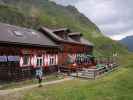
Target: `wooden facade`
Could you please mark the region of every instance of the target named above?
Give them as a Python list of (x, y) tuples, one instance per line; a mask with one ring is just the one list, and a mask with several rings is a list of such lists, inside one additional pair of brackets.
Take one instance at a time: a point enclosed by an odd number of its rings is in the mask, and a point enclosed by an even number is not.
[[(58, 69), (58, 60), (59, 46), (58, 46), (51, 40), (47, 37), (40, 33), (33, 30), (22, 28), (10, 25), (0, 23), (0, 29), (3, 28), (1, 33), (1, 29), (0, 31), (0, 36), (1, 34), (0, 41), (0, 80), (21, 80), (29, 78), (34, 77), (36, 67), (40, 66), (43, 67), (45, 75), (47, 73), (48, 73), (59, 70)], [(20, 32), (16, 34), (14, 34), (14, 30), (18, 32)], [(32, 32), (37, 32), (33, 34), (32, 33)], [(3, 35), (4, 33), (4, 37)], [(6, 39), (3, 39), (4, 38)]]
[(1, 34), (0, 41), (0, 80), (20, 80), (33, 77), (35, 74), (35, 69), (39, 66), (43, 67), (44, 71), (44, 74), (49, 73), (51, 73), (55, 71), (62, 71), (62, 69), (68, 69), (72, 71), (76, 71), (79, 68), (90, 68), (90, 67), (95, 65), (94, 58), (90, 57), (93, 53), (93, 44), (88, 41), (84, 39), (80, 33), (73, 33), (68, 29), (58, 29), (52, 30), (44, 27), (39, 29), (38, 31), (33, 30), (6, 24), (0, 23), (0, 36)]
[(37, 66), (42, 66), (45, 72), (44, 72), (45, 74), (49, 72), (57, 71), (58, 69), (58, 49), (56, 48), (38, 48), (34, 47), (30, 48), (28, 46), (28, 48), (16, 46), (6, 47), (8, 46), (1, 46), (0, 49), (0, 79), (5, 80), (21, 80), (26, 78), (30, 78), (35, 74), (35, 70)]
[(60, 53), (60, 55), (59, 60), (62, 66), (63, 67), (67, 68), (72, 71), (81, 70), (79, 69), (86, 68), (91, 68), (95, 66), (94, 58), (85, 58), (87, 54), (88, 55), (92, 55), (93, 47), (91, 46), (87, 46), (79, 44), (69, 43), (60, 43), (58, 44), (62, 45), (63, 49), (62, 48), (62, 53)]
[[(75, 32), (77, 33), (71, 33), (71, 31), (70, 30), (65, 28), (61, 29), (53, 30), (47, 29), (46, 27), (42, 27), (39, 31), (43, 32), (44, 34), (49, 36), (50, 38), (54, 40), (56, 44), (58, 44), (61, 48), (61, 52), (59, 54), (59, 65), (61, 69), (68, 69), (76, 71), (77, 69), (84, 68), (84, 67), (87, 68), (93, 68), (91, 67), (95, 68), (95, 64), (96, 65), (93, 57), (89, 57), (87, 56), (92, 56), (93, 54), (93, 43), (92, 45), (89, 41), (85, 40), (83, 41), (84, 37), (83, 39), (82, 34)], [(69, 60), (71, 61), (68, 61)]]

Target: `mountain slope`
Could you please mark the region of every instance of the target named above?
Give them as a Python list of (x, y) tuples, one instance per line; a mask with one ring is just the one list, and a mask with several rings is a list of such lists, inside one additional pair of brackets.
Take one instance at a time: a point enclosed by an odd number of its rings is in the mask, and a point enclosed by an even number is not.
[(129, 36), (119, 41), (121, 43), (125, 45), (128, 49), (128, 50), (133, 52), (133, 36)]
[(35, 27), (39, 25), (39, 21), (38, 23), (37, 19), (34, 18), (33, 20), (33, 18), (29, 16), (25, 16), (22, 12), (17, 9), (13, 7), (2, 5), (0, 5), (0, 22), (12, 24), (22, 26), (29, 27), (31, 24), (33, 28), (34, 27)]
[(74, 31), (79, 31), (83, 33), (85, 37), (95, 44), (95, 54), (98, 55), (107, 55), (107, 56), (111, 55), (116, 52), (124, 54), (127, 53), (127, 50), (120, 44), (108, 38), (103, 36), (98, 27), (86, 17), (83, 14), (79, 13), (77, 9), (71, 6), (63, 7), (65, 6), (58, 5), (53, 2), (47, 1), (49, 0), (0, 0), (0, 7), (3, 9), (0, 9), (0, 21), (16, 25), (28, 27), (37, 29), (39, 27), (42, 25), (44, 25), (51, 28), (67, 27), (72, 29)]

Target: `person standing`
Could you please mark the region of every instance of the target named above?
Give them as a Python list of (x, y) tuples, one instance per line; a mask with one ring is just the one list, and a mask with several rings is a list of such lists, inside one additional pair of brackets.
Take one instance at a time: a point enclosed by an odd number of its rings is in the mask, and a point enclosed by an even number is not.
[(36, 70), (36, 78), (38, 79), (39, 87), (42, 87), (42, 83), (41, 85), (42, 81), (43, 71), (42, 67), (37, 67)]

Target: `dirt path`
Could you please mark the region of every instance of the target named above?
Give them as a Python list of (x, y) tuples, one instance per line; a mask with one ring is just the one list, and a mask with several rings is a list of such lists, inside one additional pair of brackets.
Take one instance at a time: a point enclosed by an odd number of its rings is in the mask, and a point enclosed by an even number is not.
[[(5, 95), (16, 92), (24, 90), (32, 89), (33, 88), (38, 87), (38, 84), (34, 84), (36, 85), (29, 85), (24, 87), (11, 89), (4, 90), (0, 90), (0, 95)], [(42, 83), (43, 86), (52, 84), (59, 83), (70, 80), (72, 80), (72, 78), (66, 78), (64, 79), (59, 80), (48, 82), (46, 82)]]

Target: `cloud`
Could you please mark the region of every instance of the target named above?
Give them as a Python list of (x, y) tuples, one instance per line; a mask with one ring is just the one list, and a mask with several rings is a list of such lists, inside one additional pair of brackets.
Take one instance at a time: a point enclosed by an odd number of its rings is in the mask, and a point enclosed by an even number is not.
[[(132, 21), (133, 15), (133, 8), (132, 3), (133, 5), (133, 0), (55, 0), (59, 3), (67, 5), (67, 4), (71, 4), (75, 6), (79, 11), (83, 13), (90, 19), (95, 23), (98, 25), (101, 30), (105, 35), (110, 37), (116, 39), (118, 37), (124, 37), (128, 35), (133, 35), (133, 19)], [(115, 37), (116, 35), (116, 38)]]
[(125, 33), (117, 34), (115, 34), (110, 36), (111, 39), (116, 40), (120, 40), (128, 36), (133, 36), (133, 30), (131, 30)]

